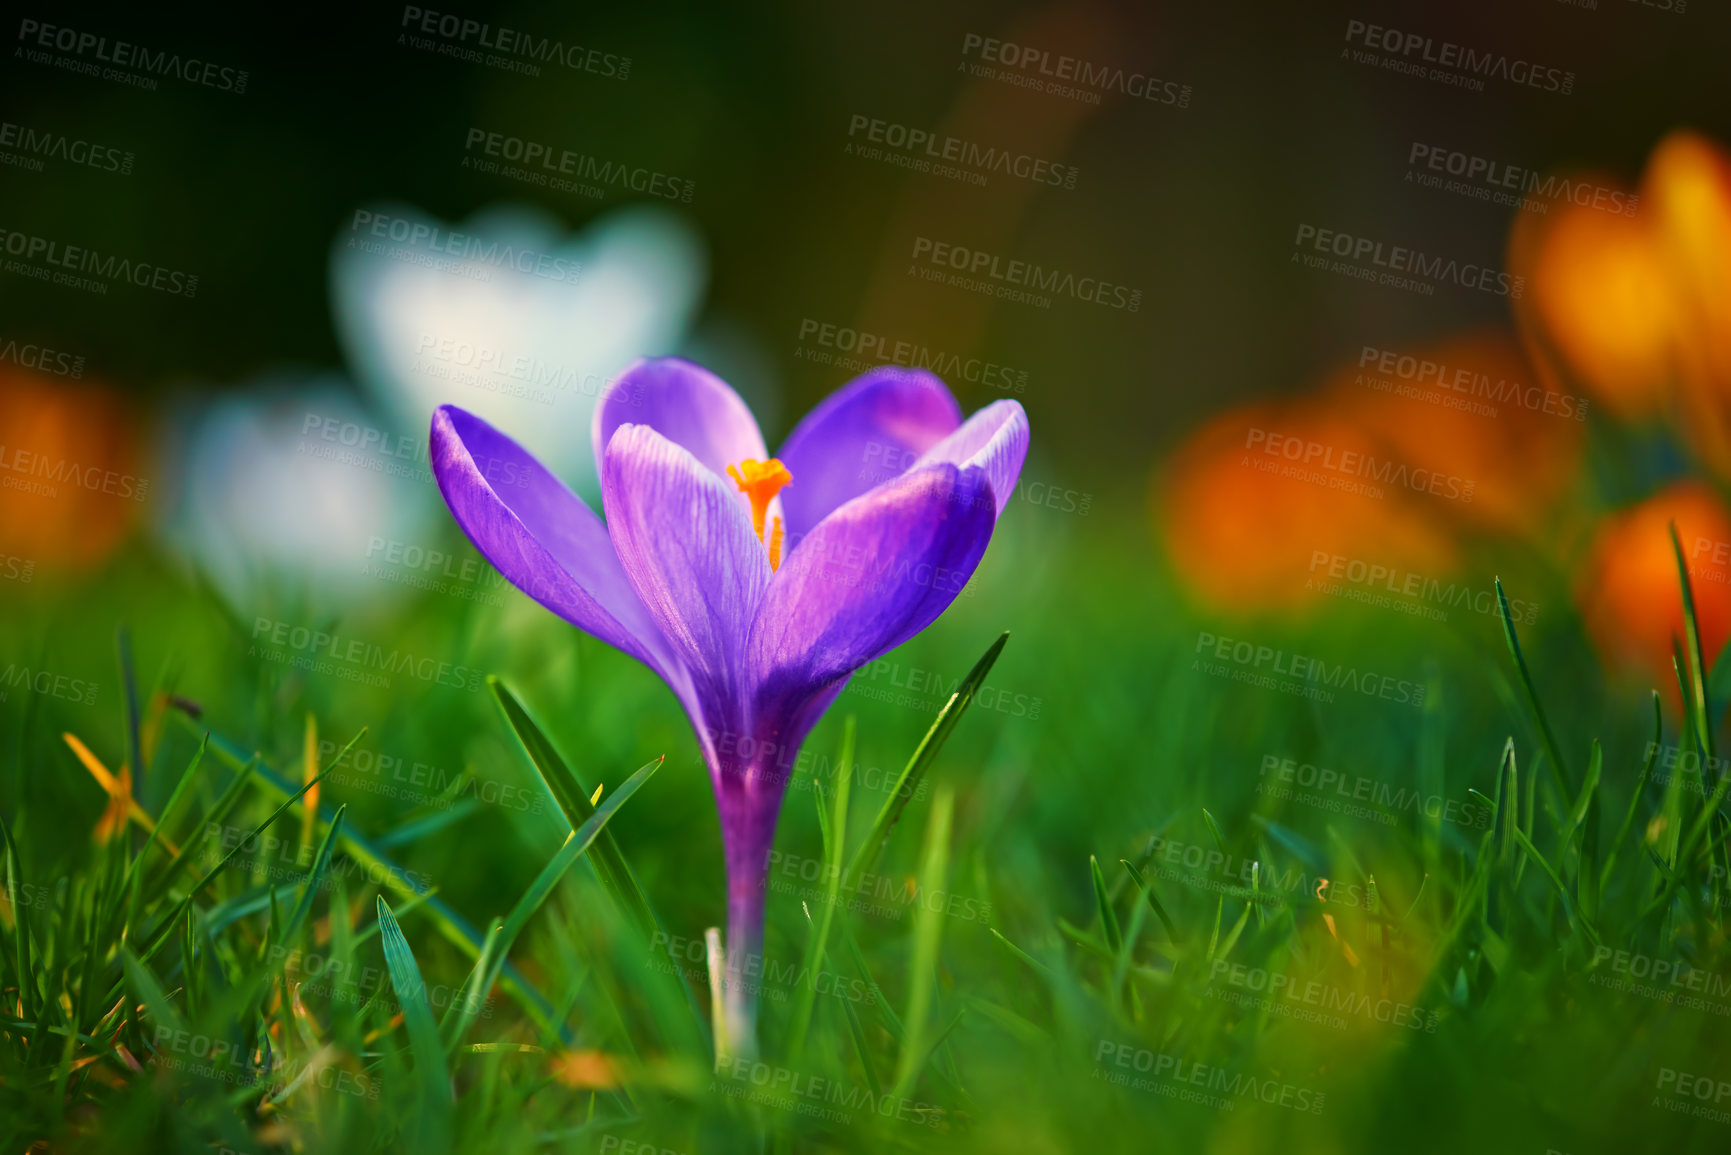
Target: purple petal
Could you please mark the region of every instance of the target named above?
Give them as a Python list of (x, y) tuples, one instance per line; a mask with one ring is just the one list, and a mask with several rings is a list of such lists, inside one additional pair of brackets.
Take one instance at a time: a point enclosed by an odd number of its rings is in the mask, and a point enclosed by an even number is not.
[(615, 431), (603, 457), (602, 486), (607, 529), (627, 577), (676, 658), (691, 675), (696, 710), (692, 720), (712, 767), (716, 744), (726, 734), (744, 732), (742, 674), (747, 634), (771, 576), (766, 549), (757, 537), (732, 485), (705, 468), (692, 453), (649, 426), (626, 424)]
[(960, 408), (943, 382), (929, 372), (892, 366), (871, 370), (829, 396), (797, 424), (778, 455), (795, 479), (781, 495), (791, 541), (796, 543), (834, 509), (877, 485), (906, 472), (921, 455), (959, 427)]
[(1029, 438), (1029, 426), (1026, 414), (1018, 401), (1000, 400), (978, 410), (957, 430), (924, 452), (914, 468), (941, 462), (983, 469), (989, 479), (999, 516), (1012, 497), (1026, 456)]
[(683, 677), (657, 626), (627, 580), (602, 521), (558, 479), (515, 442), (478, 417), (447, 404), (435, 410), (430, 434), (431, 468), (449, 509), (478, 551), (519, 589), (572, 624), (645, 663), (678, 691)]
[(801, 542), (770, 583), (751, 634), (750, 667), (758, 686), (755, 709), (758, 716), (793, 716), (808, 697), (923, 630), (954, 600), (976, 568), (995, 526), (995, 501), (984, 470), (941, 463), (905, 474), (842, 506), (825, 519)]
[(754, 416), (736, 392), (708, 370), (678, 358), (639, 360), (616, 378), (596, 408), (592, 429), (598, 471), (603, 468), (605, 453), (617, 429), (629, 423), (653, 428), (665, 439), (685, 449), (718, 478), (727, 479), (726, 469), (747, 459), (764, 460), (769, 456)]

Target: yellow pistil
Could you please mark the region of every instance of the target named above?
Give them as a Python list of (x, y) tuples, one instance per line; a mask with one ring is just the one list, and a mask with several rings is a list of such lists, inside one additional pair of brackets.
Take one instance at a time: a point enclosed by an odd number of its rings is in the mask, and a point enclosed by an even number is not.
[(736, 466), (730, 464), (727, 468), (728, 474), (742, 493), (746, 494), (750, 502), (754, 531), (767, 548), (772, 571), (779, 568), (783, 531), (781, 518), (775, 518), (770, 538), (765, 538), (765, 524), (769, 505), (781, 489), (792, 482), (792, 475), (778, 459), (773, 458), (762, 462), (749, 458)]

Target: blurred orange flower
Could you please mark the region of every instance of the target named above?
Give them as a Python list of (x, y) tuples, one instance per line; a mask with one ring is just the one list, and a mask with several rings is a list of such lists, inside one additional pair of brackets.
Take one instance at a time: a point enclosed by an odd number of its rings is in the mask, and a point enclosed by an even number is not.
[(1684, 639), (1682, 599), (1669, 525), (1675, 521), (1690, 576), (1705, 659), (1709, 668), (1731, 634), (1731, 512), (1712, 489), (1696, 481), (1679, 482), (1633, 507), (1608, 516), (1601, 522), (1576, 578), (1575, 595), (1588, 630), (1607, 665), (1637, 671), (1653, 681), (1675, 710), (1680, 702), (1672, 662), (1672, 641)]
[(1241, 406), (1218, 416), (1191, 436), (1156, 482), (1156, 496), (1172, 561), (1193, 592), (1219, 609), (1297, 609), (1327, 595), (1327, 567), (1334, 557), (1374, 564), (1440, 571), (1454, 564), (1454, 547), (1437, 526), (1416, 515), (1408, 495), (1381, 487), (1381, 499), (1356, 489), (1369, 484), (1336, 467), (1351, 456), (1375, 457), (1379, 445), (1361, 429), (1318, 406), (1303, 402)]
[[(1648, 415), (1660, 407), (1673, 376), (1675, 310), (1668, 271), (1651, 226), (1651, 214), (1631, 216), (1599, 206), (1561, 199), (1550, 202), (1548, 214), (1519, 213), (1512, 231), (1508, 264), (1511, 271), (1525, 278), (1529, 290), (1511, 303), (1535, 363), (1554, 374), (1551, 386), (1560, 390), (1584, 389), (1625, 420)], [(1590, 174), (1572, 180), (1572, 187), (1599, 187), (1624, 192), (1614, 179)], [(1613, 202), (1640, 213), (1640, 201), (1632, 196)]]
[(1489, 331), (1449, 339), (1409, 353), (1368, 351), (1354, 368), (1338, 374), (1325, 389), (1324, 401), (1338, 414), (1377, 437), (1392, 456), (1416, 470), (1472, 483), (1471, 499), (1435, 502), (1426, 510), (1430, 516), (1491, 533), (1530, 535), (1576, 477), (1585, 436), (1587, 400), (1544, 385), (1510, 333)]
[(1336, 591), (1329, 572), (1337, 558), (1346, 565), (1443, 578), (1458, 567), (1463, 532), (1532, 533), (1576, 475), (1585, 424), (1576, 399), (1542, 387), (1510, 335), (1487, 332), (1408, 352), (1365, 349), (1356, 364), (1335, 374), (1317, 392), (1289, 401), (1243, 405), (1214, 419), (1191, 436), (1156, 480), (1156, 499), (1170, 556), (1187, 585), (1217, 609), (1296, 610)]
[(1693, 132), (1677, 131), (1664, 138), (1649, 159), (1643, 182), (1642, 213), (1652, 213), (1655, 243), (1669, 273), (1682, 432), (1720, 476), (1731, 476), (1731, 157), (1711, 141)]
[(93, 383), (58, 380), (19, 370), (0, 368), (0, 552), (49, 568), (92, 566), (107, 556), (120, 542), (137, 519), (149, 490), (149, 480), (137, 476), (141, 454), (137, 428), (130, 408), (114, 393)]
[[(1537, 363), (1564, 388), (1583, 387), (1625, 419), (1664, 413), (1672, 417), (1680, 434), (1720, 476), (1731, 477), (1731, 158), (1717, 143), (1689, 130), (1676, 130), (1660, 141), (1649, 158), (1636, 199), (1587, 204), (1559, 201), (1550, 215), (1521, 214), (1510, 237), (1509, 270), (1527, 278), (1532, 290), (1514, 304), (1522, 333)], [(1574, 184), (1615, 188), (1614, 181), (1592, 176)]]

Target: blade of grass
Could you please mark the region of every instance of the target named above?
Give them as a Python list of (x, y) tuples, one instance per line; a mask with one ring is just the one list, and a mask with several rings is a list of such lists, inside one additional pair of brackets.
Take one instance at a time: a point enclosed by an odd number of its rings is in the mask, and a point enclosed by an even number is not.
[[(163, 832), (171, 821), (177, 804), (191, 784), (208, 748), (208, 732), (200, 743), (192, 759), (173, 788), (159, 816), (155, 821), (143, 846), (128, 866), (126, 884), (128, 895), (128, 927), (136, 916), (144, 862), (150, 850), (161, 837), (168, 846)], [(177, 856), (179, 851), (169, 851)]]
[(257, 845), (257, 839), (304, 794), (316, 784), (319, 779), (314, 779), (288, 798), (246, 838), (240, 840), (186, 895), (150, 939), (140, 956), (140, 961), (148, 961), (167, 940), (172, 932), (174, 923), (192, 904), (198, 895), (226, 869), (229, 864), (248, 844)]
[(1691, 712), (1691, 722), (1702, 749), (1709, 760), (1714, 756), (1714, 743), (1708, 698), (1707, 680), (1701, 636), (1691, 581), (1675, 521), (1668, 525), (1677, 566), (1682, 599), (1686, 647), (1694, 708)]
[(1123, 941), (1122, 931), (1108, 896), (1104, 878), (1096, 856), (1090, 855), (1090, 874), (1095, 895), (1098, 913), (1107, 945), (1115, 956), (1121, 950)]
[(1592, 945), (1596, 947), (1602, 942), (1596, 931), (1576, 907), (1567, 890), (1556, 873), (1524, 833), (1517, 828), (1514, 833), (1515, 839), (1530, 858), (1538, 864), (1542, 872), (1549, 880), (1561, 898), (1567, 915), (1572, 925), (1578, 925)]
[[(231, 767), (235, 775), (200, 823), (205, 831), (217, 830), (224, 826), (229, 815), (239, 803), (247, 788), (251, 784), (258, 761), (256, 754), (243, 764), (237, 763)], [(197, 842), (196, 835), (189, 839), (185, 854), (176, 856), (175, 860), (166, 866), (158, 878), (144, 887), (146, 907), (154, 905), (164, 897), (177, 877), (177, 867), (197, 874), (197, 866), (190, 854)], [(205, 730), (204, 735), (208, 747), (209, 732)]]
[[(935, 987), (938, 950), (942, 931), (943, 913), (922, 902), (915, 922), (912, 955), (910, 960), (908, 1004), (904, 1022), (904, 1035), (891, 1098), (900, 1102), (911, 1092), (929, 1051), (927, 1039)], [(920, 878), (921, 893), (928, 895), (943, 892), (947, 881), (949, 845), (954, 795), (952, 788), (940, 786), (934, 797), (926, 834)]]
[(374, 845), (382, 849), (389, 849), (412, 844), (479, 811), (482, 805), (476, 798), (469, 798), (448, 807), (406, 822), (373, 839)]
[(577, 830), (573, 831), (509, 913), (498, 933), (489, 935), (473, 969), (465, 997), (447, 1011), (446, 1051), (454, 1050), (486, 1000), (515, 941), (570, 867), (594, 845), (610, 819), (666, 761), (659, 757), (642, 767), (615, 790)]
[[(461, 915), (431, 891), (421, 889), (413, 880), (414, 874), (399, 866), (367, 839), (352, 830), (344, 830), (339, 841), (343, 851), (367, 870), (367, 877), (381, 879), (384, 885), (411, 901), (401, 908), (405, 914), (410, 906), (421, 905), (442, 936), (473, 959), (479, 956), (483, 943), (481, 934)], [(538, 1025), (569, 1043), (570, 1031), (554, 1025), (551, 1003), (515, 967), (507, 964), (501, 974), (501, 985), (524, 1009)], [(288, 797), (294, 790), (285, 777), (259, 762), (253, 768), (260, 787), (276, 797)], [(228, 741), (213, 733), (210, 746), (220, 762), (237, 769), (248, 764)]]
[(1149, 905), (1165, 930), (1169, 940), (1176, 946), (1183, 946), (1182, 940), (1169, 916), (1155, 894), (1152, 887), (1146, 880), (1136, 866), (1126, 859), (1119, 859), (1125, 867), (1146, 898)]
[(26, 1020), (34, 1018), (40, 992), (37, 974), (33, 965), (32, 932), (29, 913), (33, 904), (18, 901), (25, 893), (22, 865), (7, 823), (0, 816), (0, 838), (4, 838), (7, 896), (11, 903), (14, 920), (14, 962), (19, 993), (19, 1017)]
[[(574, 831), (582, 827), (596, 811), (590, 800), (592, 791), (586, 788), (506, 686), (494, 675), (486, 679), (500, 708), (531, 763)], [(651, 906), (611, 832), (604, 831), (589, 857), (610, 896), (636, 923), (643, 936), (650, 937), (660, 927)]]
[[(318, 775), (318, 732), (316, 716), (312, 711), (307, 711), (303, 747), (303, 781), (315, 779)], [(316, 831), (319, 794), (316, 790), (309, 793), (307, 805), (303, 809), (298, 846), (311, 846)]]
[(1569, 783), (1569, 774), (1556, 739), (1539, 699), (1518, 640), (1507, 596), (1498, 576), (1494, 581), (1505, 640), (1513, 658), (1532, 718), (1538, 730), (1560, 797), (1566, 803), (1574, 797), (1574, 791)]
[[(826, 953), (829, 935), (839, 896), (856, 741), (856, 721), (851, 715), (845, 719), (832, 812), (826, 822), (826, 893), (818, 918), (809, 920), (799, 987), (787, 1044), (787, 1065), (798, 1070), (815, 1004), (818, 972)], [(819, 817), (823, 818), (822, 789), (817, 792)]]
[(916, 791), (918, 784), (958, 723), (1007, 642), (1009, 635), (1006, 631), (992, 644), (959, 685), (941, 710), (909, 761), (845, 872), (844, 883), (857, 878), (873, 866), (887, 843), (890, 833)]
[[(321, 841), (304, 883), (304, 891), (290, 915), (283, 929), (284, 945), (291, 945), (310, 913), (316, 896), (322, 887), (337, 841), (340, 837), (346, 806), (339, 806), (324, 837)], [(303, 833), (309, 829), (303, 826)]]
[(1601, 744), (1596, 738), (1593, 742), (1586, 778), (1580, 795), (1568, 817), (1567, 824), (1561, 833), (1559, 845), (1565, 847), (1571, 845), (1575, 833), (1584, 820), (1591, 803), (1595, 802), (1602, 772), (1603, 753)]
[(1599, 910), (1600, 898), (1600, 879), (1598, 863), (1599, 831), (1601, 819), (1599, 798), (1596, 791), (1591, 797), (1584, 819), (1581, 849), (1577, 873), (1577, 900), (1586, 919), (1597, 919)]
[(427, 997), (426, 986), (413, 955), (388, 904), (381, 894), (375, 901), (386, 966), (407, 1031), (419, 1089), (420, 1108), (415, 1117), (413, 1150), (438, 1154), (449, 1150), (454, 1101), (438, 1031)]
[(1651, 697), (1654, 725), (1653, 738), (1648, 744), (1642, 771), (1635, 786), (1625, 817), (1607, 852), (1600, 879), (1600, 891), (1608, 881), (1616, 858), (1634, 825), (1639, 807), (1651, 777), (1657, 754), (1663, 739), (1661, 700), (1657, 691), (1653, 691)]
[(1051, 969), (1014, 944), (994, 928), (988, 928), (991, 934), (1016, 957), (1023, 961), (1043, 976), (1049, 978), (1054, 977)]

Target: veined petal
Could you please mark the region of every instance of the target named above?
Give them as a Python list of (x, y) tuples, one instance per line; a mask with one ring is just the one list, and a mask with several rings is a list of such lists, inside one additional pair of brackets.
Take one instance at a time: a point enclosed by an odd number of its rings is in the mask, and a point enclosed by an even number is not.
[(519, 589), (572, 624), (645, 663), (680, 693), (683, 677), (653, 619), (629, 583), (604, 526), (594, 512), (517, 443), (476, 416), (446, 404), (435, 411), (430, 434), (431, 468), (451, 513), (480, 553)]
[(868, 371), (828, 397), (797, 424), (778, 455), (795, 479), (782, 495), (790, 540), (797, 542), (833, 510), (875, 486), (907, 472), (919, 456), (957, 429), (961, 422), (960, 407), (942, 381), (926, 371), (890, 366)]
[(959, 428), (924, 453), (914, 467), (943, 462), (983, 469), (989, 479), (999, 516), (1013, 495), (1028, 449), (1029, 427), (1026, 414), (1018, 401), (1000, 400), (978, 410)]
[(749, 661), (756, 688), (753, 712), (758, 716), (789, 716), (804, 699), (910, 638), (935, 620), (962, 590), (983, 555), (996, 521), (994, 497), (984, 469), (940, 463), (912, 471), (852, 500), (826, 517), (798, 546), (770, 583), (751, 631)]
[(714, 765), (714, 745), (724, 733), (743, 733), (741, 674), (748, 631), (771, 576), (767, 554), (729, 482), (710, 471), (688, 450), (647, 425), (626, 424), (613, 433), (603, 458), (602, 485), (608, 532), (627, 578), (677, 659), (690, 672), (697, 711), (692, 720)]
[(614, 380), (596, 409), (592, 428), (597, 466), (604, 471), (605, 452), (617, 430), (628, 423), (652, 428), (667, 440), (683, 448), (719, 479), (727, 480), (727, 467), (749, 459), (766, 460), (768, 455), (762, 435), (748, 406), (730, 386), (704, 368), (678, 358), (658, 358), (637, 361)]

